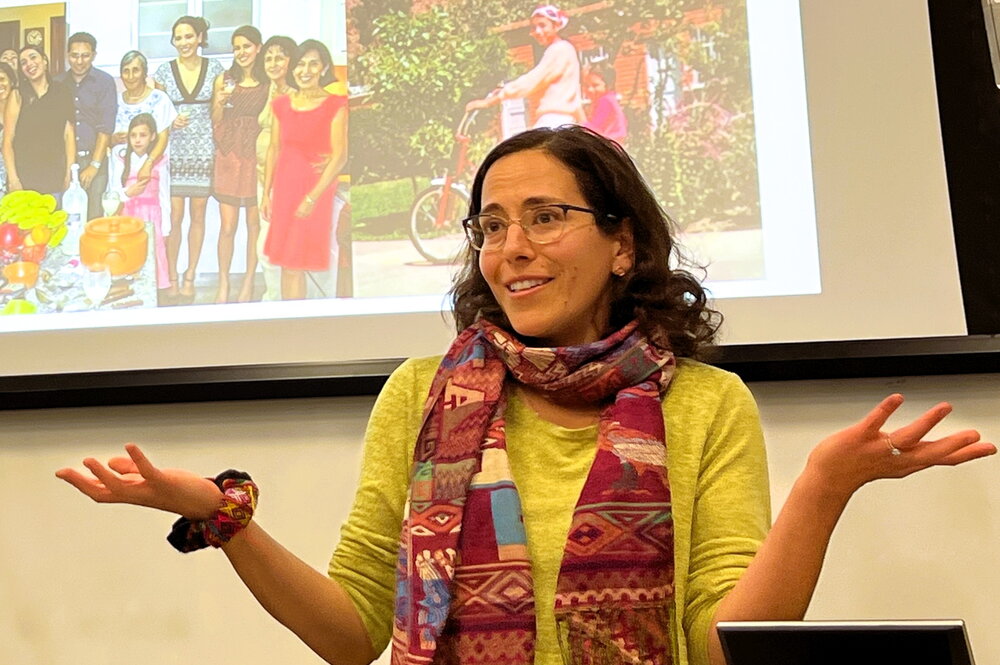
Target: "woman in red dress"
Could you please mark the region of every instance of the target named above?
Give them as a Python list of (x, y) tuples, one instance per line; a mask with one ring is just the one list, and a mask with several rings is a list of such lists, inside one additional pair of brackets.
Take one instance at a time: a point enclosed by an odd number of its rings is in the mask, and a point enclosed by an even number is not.
[(326, 47), (318, 41), (306, 40), (300, 45), (292, 62), (291, 76), (295, 91), (288, 95), (275, 98), (272, 104), (274, 120), (265, 168), (264, 188), (261, 212), (271, 224), (264, 250), (271, 263), (281, 267), (281, 299), (303, 299), (306, 294), (305, 271), (327, 271), (330, 263), (332, 212), (337, 176), (346, 162), (347, 116), (345, 97), (328, 93), (323, 87), (334, 81), (332, 59)]

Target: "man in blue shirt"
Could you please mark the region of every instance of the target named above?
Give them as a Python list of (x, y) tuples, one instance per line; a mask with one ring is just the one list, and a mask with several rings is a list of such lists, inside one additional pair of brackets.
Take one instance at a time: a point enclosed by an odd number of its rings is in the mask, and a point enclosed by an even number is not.
[(75, 103), (75, 127), (77, 162), (80, 167), (79, 175), (81, 184), (88, 194), (88, 220), (102, 215), (101, 196), (107, 187), (108, 175), (108, 152), (117, 114), (117, 90), (112, 76), (93, 67), (93, 61), (96, 54), (96, 39), (88, 33), (78, 32), (69, 37), (67, 50), (70, 70), (56, 77), (73, 92)]

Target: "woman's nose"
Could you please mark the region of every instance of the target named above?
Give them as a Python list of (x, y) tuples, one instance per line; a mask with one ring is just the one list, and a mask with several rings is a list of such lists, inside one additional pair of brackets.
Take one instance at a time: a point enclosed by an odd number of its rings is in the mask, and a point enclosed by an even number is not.
[(505, 258), (512, 259), (522, 257), (530, 257), (534, 255), (534, 246), (527, 237), (523, 228), (520, 224), (512, 223), (507, 229), (506, 236), (502, 251), (503, 251)]

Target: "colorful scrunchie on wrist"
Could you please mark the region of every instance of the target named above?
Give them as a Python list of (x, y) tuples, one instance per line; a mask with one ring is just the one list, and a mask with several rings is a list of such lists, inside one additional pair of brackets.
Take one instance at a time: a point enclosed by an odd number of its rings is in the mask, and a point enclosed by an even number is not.
[(173, 525), (166, 539), (174, 548), (183, 553), (190, 552), (208, 547), (220, 547), (248, 525), (253, 516), (259, 494), (259, 489), (247, 473), (230, 469), (220, 474), (213, 480), (224, 494), (221, 504), (215, 514), (210, 519), (193, 521), (185, 517), (179, 518)]

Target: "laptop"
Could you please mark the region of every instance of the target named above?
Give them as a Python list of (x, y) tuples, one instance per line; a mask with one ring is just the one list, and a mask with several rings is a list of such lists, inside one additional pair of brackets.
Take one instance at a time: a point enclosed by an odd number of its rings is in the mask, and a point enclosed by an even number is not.
[(964, 622), (960, 620), (936, 621), (811, 621), (789, 622), (720, 622), (717, 626), (722, 646), (728, 665), (889, 665), (897, 663), (904, 665), (975, 665)]

